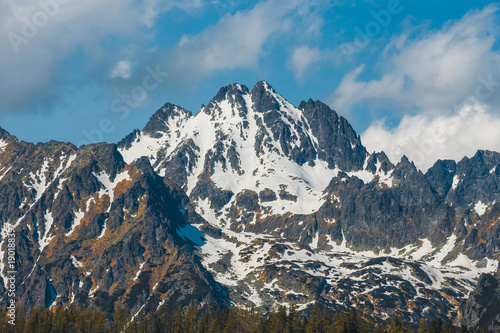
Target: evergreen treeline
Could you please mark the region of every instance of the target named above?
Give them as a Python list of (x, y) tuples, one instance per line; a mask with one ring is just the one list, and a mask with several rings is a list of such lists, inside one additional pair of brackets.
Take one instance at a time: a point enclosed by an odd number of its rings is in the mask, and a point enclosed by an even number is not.
[(0, 319), (0, 333), (8, 332), (23, 333), (111, 333), (161, 333), (165, 332), (172, 333), (363, 333), (367, 332), (402, 333), (410, 332), (415, 333), (473, 333), (484, 332), (480, 329), (476, 330), (470, 330), (464, 327), (456, 328), (450, 324), (446, 325), (439, 321), (428, 322), (423, 319), (417, 329), (413, 329), (405, 325), (399, 317), (392, 318), (388, 323), (375, 325), (372, 321), (363, 317), (358, 310), (353, 310), (349, 313), (344, 313), (332, 315), (326, 310), (314, 307), (308, 317), (302, 316), (294, 307), (287, 309), (283, 307), (264, 315), (259, 310), (247, 310), (234, 307), (212, 309), (208, 308), (198, 309), (193, 305), (185, 309), (178, 309), (172, 312), (164, 309), (147, 316), (141, 314), (133, 320), (125, 307), (116, 307), (111, 321), (106, 317), (105, 313), (97, 309), (79, 309), (75, 307), (64, 308), (60, 307), (42, 310), (34, 309), (28, 318), (23, 315), (20, 308), (13, 326), (10, 322), (5, 311)]

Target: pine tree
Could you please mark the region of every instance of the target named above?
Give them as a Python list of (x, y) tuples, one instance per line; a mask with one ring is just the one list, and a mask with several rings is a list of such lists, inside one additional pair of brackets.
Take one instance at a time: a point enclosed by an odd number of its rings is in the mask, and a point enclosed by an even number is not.
[(41, 314), (40, 319), (38, 324), (37, 333), (51, 333), (52, 331), (52, 313), (50, 309), (45, 309), (45, 310), (41, 312)]
[(392, 318), (390, 324), (388, 328), (388, 333), (400, 333), (411, 332), (411, 330), (404, 325), (403, 321), (400, 316), (396, 316)]
[(360, 331), (360, 326), (361, 326), (359, 314), (357, 310), (353, 308), (349, 313), (348, 318), (346, 332), (353, 333), (361, 332)]
[(467, 333), (469, 332), (468, 328), (464, 325), (462, 325), (460, 329), (459, 333)]
[(68, 328), (67, 328), (69, 320), (68, 315), (68, 311), (66, 308), (58, 306), (52, 314), (53, 315), (52, 324), (52, 333), (63, 333), (68, 332)]
[(14, 332), (23, 332), (26, 324), (27, 319), (25, 314), (25, 310), (24, 307), (18, 307), (16, 311), (15, 325), (14, 329), (10, 323), (9, 325), (9, 329)]
[(443, 323), (442, 332), (445, 333), (455, 333), (455, 329), (452, 323), (450, 322), (445, 326)]
[(223, 333), (238, 333), (239, 331), (239, 326), (238, 319), (236, 316), (236, 312), (235, 310), (230, 308), (224, 322), (223, 327), (224, 325)]
[(322, 328), (320, 327), (321, 315), (319, 308), (315, 306), (312, 310), (310, 315), (309, 320), (305, 328), (305, 332), (308, 333), (320, 333), (322, 332)]
[(296, 305), (292, 305), (289, 310), (288, 315), (288, 320), (287, 333), (302, 333), (303, 329), (302, 322), (295, 306)]
[(175, 332), (184, 333), (184, 318), (183, 316), (181, 307), (179, 306), (173, 315), (172, 326), (172, 332)]
[(173, 314), (169, 311), (168, 311), (166, 306), (161, 306), (157, 312), (158, 315), (162, 324), (163, 330), (168, 333), (173, 331)]
[(151, 317), (148, 333), (161, 333), (164, 331), (163, 328), (161, 321), (157, 314), (152, 314)]
[(205, 308), (200, 314), (200, 311), (198, 315), (202, 314), (202, 316), (198, 322), (198, 333), (208, 333), (209, 331), (209, 327), (210, 319), (213, 314), (210, 308)]
[(196, 332), (196, 328), (197, 310), (196, 306), (193, 304), (188, 307), (186, 311), (184, 322), (184, 332), (187, 333), (194, 333)]
[(249, 331), (253, 333), (264, 333), (265, 329), (264, 322), (262, 317), (263, 317), (259, 309), (252, 308), (250, 311), (248, 319), (249, 321)]
[(76, 311), (76, 325), (77, 333), (86, 333), (91, 332), (90, 329), (91, 329), (90, 325), (91, 317), (91, 310), (88, 308), (84, 308), (86, 309)]
[(421, 318), (420, 323), (419, 321), (418, 333), (430, 333), (430, 330), (428, 322), (425, 318)]
[(381, 324), (377, 324), (374, 329), (373, 332), (374, 333), (385, 333), (386, 331), (383, 327), (383, 325)]
[(277, 311), (271, 311), (269, 314), (267, 321), (266, 328), (266, 332), (273, 333), (281, 333), (286, 328), (286, 324), (287, 320), (286, 310), (284, 307), (280, 307)]
[(209, 333), (221, 333), (224, 327), (224, 323), (222, 319), (222, 312), (218, 307), (214, 312), (213, 318), (210, 322), (209, 327)]
[(36, 307), (31, 310), (30, 317), (27, 321), (25, 327), (24, 332), (29, 333), (36, 333), (38, 328), (40, 313), (40, 311), (38, 307)]
[(128, 333), (140, 333), (140, 329), (139, 324), (137, 320), (135, 320), (131, 322), (127, 325), (125, 332)]
[(441, 320), (442, 319), (437, 320), (439, 321), (433, 320), (430, 331), (432, 333), (442, 333), (443, 324)]
[(114, 331), (117, 333), (121, 333), (125, 331), (125, 327), (126, 327), (130, 320), (130, 314), (129, 312), (124, 305), (117, 305), (116, 307), (115, 305), (113, 320), (114, 318)]
[(0, 310), (0, 331), (1, 333), (6, 332), (8, 331), (10, 324), (8, 324), (8, 320), (7, 313), (4, 309)]
[(149, 333), (149, 320), (144, 311), (141, 311), (139, 315), (139, 332), (142, 333)]
[(107, 321), (105, 314), (101, 311), (102, 310), (96, 309), (92, 311), (91, 316), (90, 329), (92, 333), (104, 333), (108, 332), (107, 325), (106, 327)]

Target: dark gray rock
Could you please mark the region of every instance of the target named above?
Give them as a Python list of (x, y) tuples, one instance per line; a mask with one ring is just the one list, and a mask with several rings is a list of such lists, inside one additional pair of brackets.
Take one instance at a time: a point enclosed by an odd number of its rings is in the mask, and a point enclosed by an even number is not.
[(337, 113), (322, 102), (309, 99), (308, 102), (302, 101), (298, 108), (302, 110), (312, 133), (318, 139), (318, 157), (328, 163), (330, 168), (338, 167), (344, 171), (361, 170), (367, 156), (366, 149), (362, 146), (360, 138), (355, 132), (346, 119), (337, 115)]
[[(288, 157), (300, 165), (307, 163), (312, 164), (316, 156), (316, 150), (310, 138), (305, 134), (302, 122), (297, 122), (286, 114), (282, 112), (280, 103), (277, 99), (275, 90), (266, 82), (260, 80), (251, 91), (251, 97), (255, 111), (262, 115), (263, 122), (272, 133), (267, 133), (267, 130), (261, 125), (255, 149), (259, 151), (260, 147), (266, 146), (270, 147), (270, 140), (278, 142), (284, 155)], [(286, 123), (283, 118), (287, 119)]]
[[(500, 153), (489, 151), (479, 150), (472, 158), (464, 157), (460, 162), (456, 163), (452, 161), (437, 161), (435, 165), (429, 169), (426, 175), (435, 191), (445, 198), (447, 202), (455, 206), (469, 207), (474, 205), (479, 201), (487, 204), (500, 199)], [(452, 189), (452, 181), (455, 176), (457, 180), (456, 188)]]
[(479, 327), (486, 331), (496, 332), (500, 330), (500, 285), (498, 276), (496, 277), (490, 274), (482, 274), (479, 280), (476, 288), (470, 295), (467, 301), (460, 306), (461, 324), (470, 327), (478, 328)]
[(272, 190), (267, 188), (259, 192), (259, 198), (262, 202), (266, 202), (275, 201), (277, 198), (276, 193)]
[(457, 165), (455, 161), (451, 160), (439, 160), (426, 172), (425, 177), (429, 182), (431, 186), (440, 196), (444, 199), (452, 187), (453, 179), (456, 173), (456, 169)]
[(143, 132), (154, 138), (158, 138), (162, 137), (164, 132), (168, 132), (176, 128), (170, 129), (167, 123), (170, 119), (182, 121), (190, 117), (191, 117), (191, 112), (183, 108), (176, 105), (170, 103), (166, 103), (163, 107), (158, 110), (150, 119), (144, 128)]

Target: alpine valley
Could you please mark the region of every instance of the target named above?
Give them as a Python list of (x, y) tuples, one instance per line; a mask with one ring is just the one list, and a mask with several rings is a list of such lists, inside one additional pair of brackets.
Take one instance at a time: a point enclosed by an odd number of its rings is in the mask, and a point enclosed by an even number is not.
[(302, 312), (317, 303), (338, 312), (356, 308), (379, 321), (398, 315), (408, 323), (417, 324), (422, 317), (500, 331), (500, 153), (483, 150), (458, 162), (440, 159), (424, 174), (409, 160), (390, 161), (383, 152), (369, 153), (347, 120), (320, 101), (304, 101), (295, 107), (262, 80), (252, 90), (236, 83), (220, 89), (216, 96), (196, 114), (168, 102), (156, 112), (143, 129), (134, 131), (117, 144), (98, 143), (77, 148), (73, 144), (53, 141), (35, 144), (20, 141), (0, 128), (0, 198), (2, 307), (7, 305), (8, 255), (7, 238), (10, 229), (15, 229), (16, 290), (18, 305), (28, 309), (74, 304), (101, 308), (109, 314), (117, 304), (126, 304), (133, 315), (191, 304), (271, 309), (279, 305), (295, 304)]

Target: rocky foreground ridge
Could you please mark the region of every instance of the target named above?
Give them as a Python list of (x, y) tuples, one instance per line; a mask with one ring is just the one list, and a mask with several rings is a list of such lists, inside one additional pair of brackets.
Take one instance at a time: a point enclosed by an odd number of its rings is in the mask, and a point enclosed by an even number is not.
[[(347, 120), (319, 101), (304, 101), (296, 108), (263, 80), (251, 90), (236, 83), (220, 89), (216, 96), (195, 115), (180, 107), (167, 103), (153, 115), (143, 130), (136, 130), (116, 145), (103, 143), (79, 147), (55, 141), (36, 144), (22, 142), (0, 129), (0, 221), (2, 228), (1, 252), (5, 266), (8, 222), (16, 229), (19, 303), (26, 308), (73, 304), (99, 306), (110, 312), (115, 304), (127, 303), (133, 313), (153, 311), (162, 306), (174, 307), (194, 301), (200, 304), (231, 304), (269, 308), (279, 304), (297, 304), (302, 310), (317, 302), (335, 310), (362, 309), (364, 313), (382, 319), (398, 314), (414, 324), (422, 317), (486, 327), (495, 325), (495, 299), (487, 301), (479, 296), (497, 280), (500, 254), (500, 153), (485, 151), (459, 161), (439, 161), (424, 174), (406, 156), (394, 165), (383, 152), (369, 154)], [(2, 271), (4, 296), (7, 266)]]

